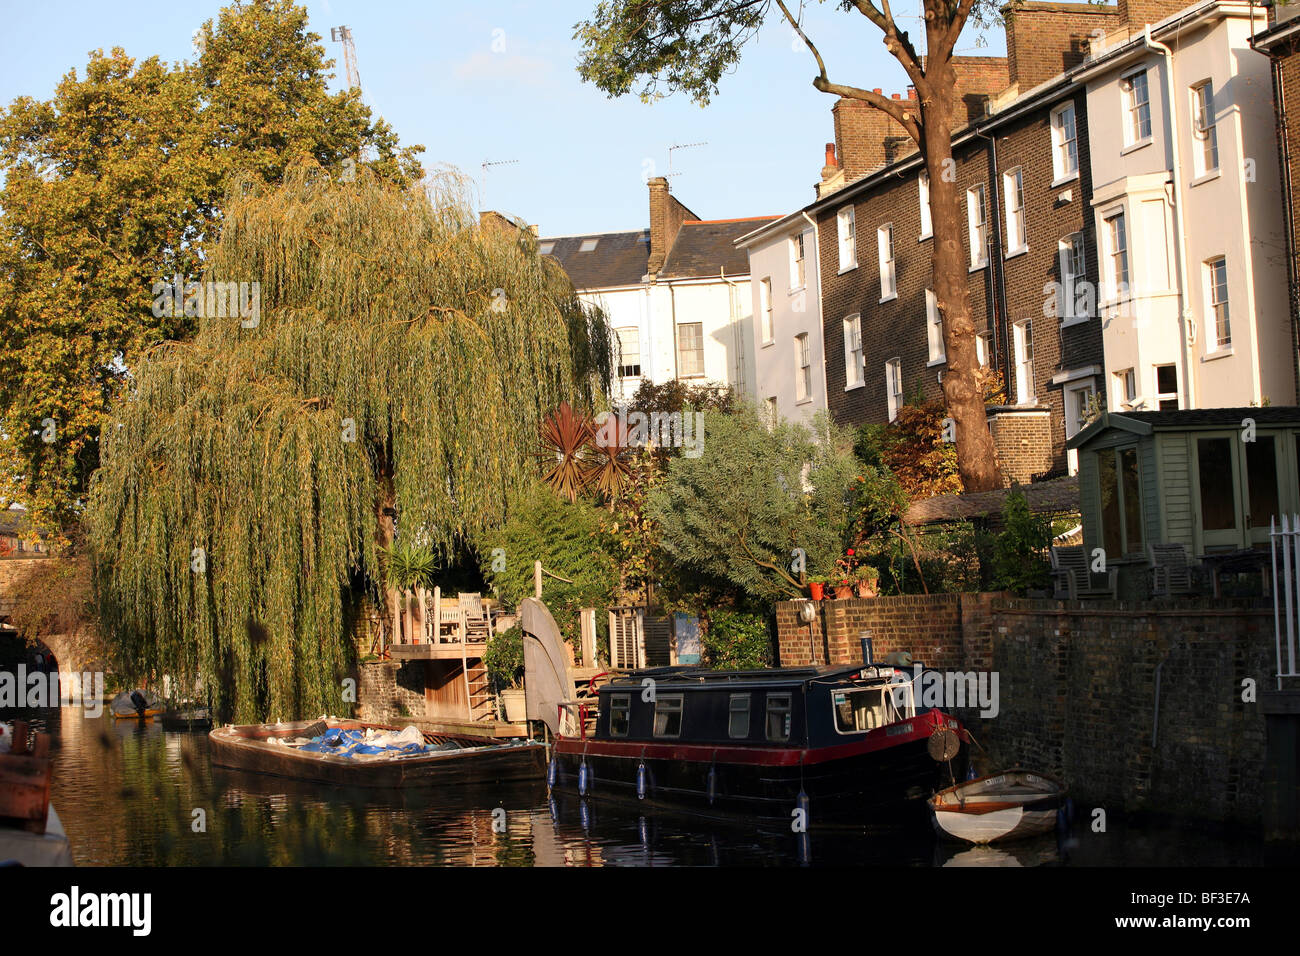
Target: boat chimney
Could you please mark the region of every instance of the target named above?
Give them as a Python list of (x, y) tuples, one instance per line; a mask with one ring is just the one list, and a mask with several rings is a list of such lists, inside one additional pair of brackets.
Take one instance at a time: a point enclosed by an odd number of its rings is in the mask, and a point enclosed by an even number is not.
[(870, 630), (864, 630), (860, 638), (864, 665), (869, 666), (873, 663), (873, 643)]

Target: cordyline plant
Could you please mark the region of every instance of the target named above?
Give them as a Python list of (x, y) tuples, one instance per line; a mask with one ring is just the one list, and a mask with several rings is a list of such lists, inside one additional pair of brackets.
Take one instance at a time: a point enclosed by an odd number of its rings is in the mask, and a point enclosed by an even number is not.
[(448, 177), (423, 190), (402, 190), (359, 170), (355, 182), (336, 182), (315, 165), (290, 169), (280, 189), (243, 178), (231, 192), (222, 236), (209, 261), (210, 280), (261, 282), (261, 321), (205, 317), (193, 342), (160, 346), (138, 367), (133, 392), (112, 410), (87, 511), (103, 627), (126, 673), (204, 681), (222, 720), (315, 715), (341, 708), (341, 680), (351, 659), (349, 626), (366, 595), (392, 613), (381, 557), (399, 537), (444, 554), (501, 522), (511, 493), (532, 478), (527, 454), (545, 411), (567, 400), (590, 405), (608, 384), (612, 362), (604, 318), (579, 304), (567, 279), (522, 232), (480, 229), (466, 201), (463, 181)]
[(887, 0), (839, 0), (837, 6), (859, 24), (869, 25), (902, 67), (917, 92), (917, 105), (832, 79), (825, 59), (786, 0), (600, 0), (591, 20), (576, 25), (576, 35), (583, 45), (578, 74), (613, 97), (637, 91), (647, 102), (671, 92), (683, 92), (702, 104), (717, 93), (720, 78), (738, 64), (742, 48), (769, 17), (792, 28), (810, 52), (817, 71), (811, 81), (814, 88), (827, 94), (859, 100), (889, 116), (916, 145), (925, 163), (930, 185), (933, 286), (941, 319), (947, 363), (942, 385), (949, 414), (955, 420), (958, 468), (967, 491), (991, 490), (1001, 483), (978, 380), (976, 336), (971, 313), (964, 246), (966, 223), (953, 170), (952, 131), (959, 117), (957, 79), (952, 59), (957, 40), (969, 20), (986, 24), (998, 16), (998, 5), (988, 0), (923, 0), (925, 55), (918, 52), (907, 32), (900, 29)]

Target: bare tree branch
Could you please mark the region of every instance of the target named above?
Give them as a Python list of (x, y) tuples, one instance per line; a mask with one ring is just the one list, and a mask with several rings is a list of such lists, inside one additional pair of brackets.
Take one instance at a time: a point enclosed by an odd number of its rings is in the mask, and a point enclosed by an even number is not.
[(831, 82), (828, 76), (825, 61), (817, 48), (802, 28), (783, 0), (775, 0), (785, 17), (816, 59), (820, 74), (813, 81), (814, 87), (820, 91), (863, 101), (894, 118), (917, 143), (921, 143), (922, 130), (919, 122), (911, 110), (906, 109), (902, 102), (865, 89)]

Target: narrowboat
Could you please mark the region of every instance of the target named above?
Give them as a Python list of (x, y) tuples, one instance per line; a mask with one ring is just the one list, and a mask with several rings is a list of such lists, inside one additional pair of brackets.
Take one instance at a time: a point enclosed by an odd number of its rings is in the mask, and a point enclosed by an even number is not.
[(446, 734), (423, 734), (413, 727), (404, 730), (384, 725), (328, 717), (319, 721), (220, 727), (210, 732), (211, 759), (215, 766), (341, 787), (390, 788), (454, 786), (540, 780), (545, 768), (545, 745), (534, 741), (485, 742), (484, 738)]
[(1032, 837), (1052, 831), (1056, 825), (1058, 813), (1064, 805), (1066, 789), (1061, 782), (1045, 774), (1013, 769), (1002, 773), (969, 780), (936, 793), (929, 803), (936, 832), (977, 845)]
[(552, 788), (590, 798), (625, 801), (719, 817), (804, 823), (808, 826), (925, 823), (925, 799), (965, 774), (967, 736), (959, 721), (937, 709), (917, 711), (912, 673), (886, 665), (865, 664), (729, 672), (676, 667), (639, 670), (600, 687), (594, 730), (590, 736), (582, 720), (577, 735), (557, 736), (547, 778)]

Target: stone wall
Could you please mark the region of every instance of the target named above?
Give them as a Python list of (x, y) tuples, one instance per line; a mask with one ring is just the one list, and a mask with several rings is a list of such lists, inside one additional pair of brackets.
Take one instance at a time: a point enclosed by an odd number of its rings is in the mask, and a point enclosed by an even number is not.
[(877, 659), (892, 651), (906, 650), (917, 660), (942, 670), (992, 672), (998, 676), (997, 715), (982, 718), (970, 708), (955, 709), (979, 741), (975, 760), (982, 771), (1020, 764), (1063, 776), (1082, 812), (1100, 808), (1121, 814), (1147, 811), (1253, 826), (1261, 823), (1266, 724), (1259, 703), (1242, 701), (1245, 679), (1266, 690), (1275, 668), (1271, 609), (1192, 602), (1131, 604), (1016, 599), (1004, 594), (946, 594), (821, 602), (813, 625), (798, 621), (798, 601), (778, 605), (777, 613), (780, 664), (851, 663), (860, 660), (859, 635), (870, 629)]

